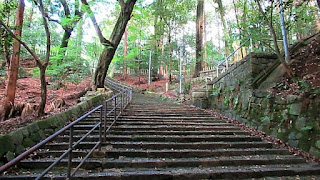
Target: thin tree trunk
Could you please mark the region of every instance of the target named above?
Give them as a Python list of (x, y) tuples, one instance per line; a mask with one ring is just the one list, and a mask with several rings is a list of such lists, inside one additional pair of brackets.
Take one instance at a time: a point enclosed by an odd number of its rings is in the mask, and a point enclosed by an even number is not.
[[(280, 61), (283, 65), (284, 66), (289, 77), (293, 77), (293, 73), (292, 71), (286, 62), (285, 59), (281, 53), (277, 43), (277, 36), (272, 23), (272, 19), (271, 18), (270, 22), (268, 19), (264, 11), (263, 11), (260, 3), (259, 0), (254, 0), (257, 2), (258, 6), (258, 8), (260, 12), (263, 16), (270, 29), (270, 31), (272, 35), (275, 48), (275, 51)], [(271, 15), (270, 17), (272, 18), (272, 10), (271, 8)], [(270, 5), (273, 6), (273, 4)]]
[(38, 113), (38, 117), (42, 116), (46, 113), (44, 111), (47, 99), (47, 85), (46, 81), (45, 76), (46, 69), (48, 65), (50, 57), (51, 43), (51, 37), (49, 29), (47, 20), (45, 16), (45, 13), (42, 0), (40, 0), (40, 4), (39, 8), (41, 12), (44, 26), (46, 34), (46, 41), (47, 39), (46, 48), (46, 55), (45, 60), (44, 62), (39, 64), (40, 72), (41, 90), (41, 97), (39, 105)]
[(204, 0), (198, 0), (197, 10), (196, 27), (196, 60), (195, 71), (193, 77), (198, 77), (200, 74), (201, 69), (202, 71), (203, 55), (202, 51), (203, 43), (203, 32), (204, 12)]
[(171, 75), (172, 71), (171, 73), (172, 66), (171, 68), (172, 56), (172, 51), (171, 36), (171, 26), (169, 25), (168, 39), (169, 53), (169, 60), (168, 65), (169, 81), (171, 84), (172, 80), (172, 73)]
[(125, 79), (127, 75), (127, 73), (126, 58), (128, 50), (128, 43), (127, 45), (128, 41), (128, 28), (126, 27), (124, 34), (124, 53), (123, 58), (124, 56), (123, 63), (123, 75)]
[[(13, 53), (11, 57), (9, 70), (8, 77), (8, 83), (6, 87), (6, 94), (5, 92), (6, 98), (4, 104), (4, 111), (3, 109), (4, 115), (4, 119), (7, 119), (11, 110), (14, 105), (14, 101), (15, 97), (17, 80), (18, 74), (19, 63), (20, 55), (20, 42), (15, 39), (14, 38), (13, 45)], [(20, 38), (22, 34), (23, 18), (25, 6), (24, 0), (19, 0), (19, 4), (16, 13), (15, 23), (16, 29), (14, 32), (15, 36), (19, 37)]]
[(40, 76), (41, 88), (41, 92), (40, 97), (41, 97), (39, 105), (38, 114), (39, 117), (44, 115), (45, 113), (44, 108), (45, 110), (45, 106), (47, 99), (47, 85), (45, 76), (46, 68), (45, 66), (41, 66), (39, 67), (40, 69)]

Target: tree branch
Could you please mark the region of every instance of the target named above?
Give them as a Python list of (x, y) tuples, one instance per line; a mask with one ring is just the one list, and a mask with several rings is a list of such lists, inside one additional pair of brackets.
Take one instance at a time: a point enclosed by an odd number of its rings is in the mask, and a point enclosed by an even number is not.
[(86, 10), (89, 14), (91, 20), (93, 24), (100, 41), (103, 45), (108, 46), (112, 46), (113, 48), (113, 44), (108, 40), (104, 37), (98, 24), (94, 15), (94, 14), (86, 0), (81, 0), (82, 4), (86, 5)]
[(55, 22), (61, 25), (61, 22), (59, 20), (53, 19), (49, 16), (47, 12), (45, 12), (45, 16), (48, 20), (49, 21)]
[(42, 64), (37, 55), (31, 50), (27, 44), (16, 36), (12, 31), (5, 23), (2, 19), (0, 19), (0, 23), (6, 30), (11, 36), (24, 46), (27, 50), (34, 58), (38, 66), (42, 66)]
[(124, 9), (125, 7), (126, 6), (124, 1), (122, 0), (116, 0), (120, 3), (121, 9)]
[(71, 15), (69, 7), (66, 1), (67, 0), (59, 0), (61, 3), (64, 9), (65, 15), (66, 18), (70, 18)]
[(75, 16), (77, 16), (82, 17), (83, 13), (80, 11), (79, 10), (79, 0), (75, 0), (75, 6), (74, 4), (75, 10)]

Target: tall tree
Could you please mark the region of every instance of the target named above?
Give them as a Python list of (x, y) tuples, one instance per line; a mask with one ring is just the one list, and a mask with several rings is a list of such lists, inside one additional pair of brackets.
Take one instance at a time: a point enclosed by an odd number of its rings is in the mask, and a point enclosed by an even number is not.
[(225, 8), (222, 3), (222, 0), (215, 0), (218, 5), (218, 9), (220, 16), (223, 27), (224, 36), (225, 50), (225, 56), (228, 56), (230, 52), (229, 51), (228, 34), (229, 34), (228, 31), (227, 23), (225, 19)]
[(128, 22), (130, 20), (133, 9), (135, 4), (137, 0), (127, 0), (126, 2), (123, 0), (118, 0), (119, 4), (120, 2), (121, 10), (119, 16), (109, 40), (106, 39), (103, 35), (94, 15), (94, 14), (86, 0), (81, 0), (81, 2), (85, 5), (86, 9), (86, 10), (90, 15), (91, 20), (95, 28), (97, 34), (99, 38), (101, 44), (103, 44), (104, 48), (104, 49), (99, 59), (98, 64), (95, 71), (94, 80), (94, 84), (97, 88), (101, 88), (104, 87), (104, 81), (110, 64), (115, 54), (117, 48), (120, 42), (123, 35)]
[(204, 0), (198, 0), (197, 9), (196, 28), (196, 64), (194, 73), (193, 77), (198, 77), (200, 74), (201, 69), (202, 71), (203, 58), (203, 54), (202, 50), (203, 44), (203, 39), (204, 13)]
[[(18, 72), (20, 56), (20, 43), (19, 41), (15, 39), (14, 41), (13, 48), (13, 53), (11, 56), (9, 69), (8, 76), (8, 82), (6, 87), (5, 98), (3, 113), (4, 115), (4, 120), (8, 117), (10, 112), (14, 105), (14, 101), (15, 97)], [(23, 18), (25, 6), (24, 0), (19, 0), (19, 4), (16, 12), (15, 21), (15, 28), (14, 34), (15, 36), (20, 38), (22, 34)]]

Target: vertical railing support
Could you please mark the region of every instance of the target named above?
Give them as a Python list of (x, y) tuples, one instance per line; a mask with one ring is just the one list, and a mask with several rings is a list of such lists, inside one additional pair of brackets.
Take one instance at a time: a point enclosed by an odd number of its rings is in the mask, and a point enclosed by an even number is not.
[(106, 126), (107, 120), (107, 103), (105, 100), (105, 107), (104, 105), (105, 110), (104, 117), (104, 137), (103, 142), (106, 142), (106, 130), (107, 124)]
[(116, 121), (117, 114), (116, 116), (117, 108), (117, 98), (116, 96), (114, 102), (115, 102), (114, 106), (115, 104), (114, 113), (114, 121)]
[(123, 110), (123, 92), (121, 89), (120, 93), (121, 91), (120, 96), (120, 114), (122, 114)]
[(102, 113), (103, 109), (103, 105), (100, 109), (100, 114), (99, 121), (100, 119), (99, 133), (99, 143), (100, 141), (99, 146), (99, 150), (101, 150), (102, 135), (102, 127), (103, 129), (102, 124), (103, 126), (102, 122), (102, 118), (103, 114), (102, 115), (103, 111)]
[(74, 127), (72, 126), (70, 127), (69, 138), (69, 150), (70, 150), (68, 154), (68, 165), (67, 174), (67, 178), (70, 180), (71, 176), (72, 162), (72, 156), (73, 146), (72, 148), (73, 144), (73, 131)]

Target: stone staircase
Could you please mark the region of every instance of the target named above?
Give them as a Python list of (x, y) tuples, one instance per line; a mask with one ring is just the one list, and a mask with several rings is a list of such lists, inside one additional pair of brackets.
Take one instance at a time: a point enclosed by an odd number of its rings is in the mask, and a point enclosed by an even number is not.
[[(158, 97), (150, 95), (134, 94), (134, 99), (107, 136), (107, 142), (86, 161), (73, 179), (178, 179), (250, 179), (254, 178), (287, 179), (320, 179), (320, 166), (315, 163), (309, 163), (301, 157), (290, 154), (288, 150), (279, 148), (270, 143), (263, 141), (260, 137), (254, 136), (234, 125), (211, 115), (199, 109), (175, 104), (167, 101), (163, 101)], [(54, 142), (43, 147), (43, 149), (32, 157), (19, 163), (17, 167), (3, 175), (0, 179), (34, 179), (43, 167), (47, 167), (59, 155), (68, 147), (68, 138), (67, 134), (57, 137)], [(89, 148), (93, 147), (92, 141), (98, 139), (98, 131), (92, 136), (88, 137), (75, 152), (73, 159), (74, 163), (79, 162)], [(58, 167), (53, 169), (45, 178), (64, 179), (67, 160), (63, 160)], [(92, 121), (98, 121), (98, 114), (83, 121), (74, 132), (76, 134), (75, 139), (80, 138), (90, 126)]]

